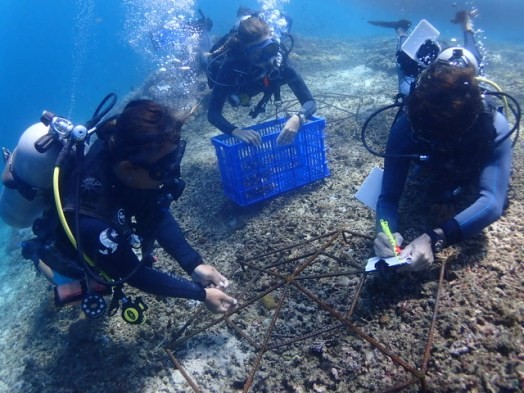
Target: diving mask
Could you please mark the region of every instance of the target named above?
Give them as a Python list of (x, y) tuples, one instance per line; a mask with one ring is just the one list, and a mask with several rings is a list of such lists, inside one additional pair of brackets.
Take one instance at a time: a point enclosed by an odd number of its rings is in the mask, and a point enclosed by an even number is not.
[(149, 175), (153, 180), (164, 181), (172, 178), (176, 178), (180, 177), (180, 164), (185, 151), (186, 142), (181, 139), (176, 149), (152, 164), (144, 162), (134, 162), (139, 165), (144, 169), (147, 170)]
[(251, 45), (246, 48), (245, 51), (246, 54), (251, 61), (256, 64), (260, 64), (269, 62), (278, 55), (280, 47), (279, 42), (269, 38), (262, 41)]

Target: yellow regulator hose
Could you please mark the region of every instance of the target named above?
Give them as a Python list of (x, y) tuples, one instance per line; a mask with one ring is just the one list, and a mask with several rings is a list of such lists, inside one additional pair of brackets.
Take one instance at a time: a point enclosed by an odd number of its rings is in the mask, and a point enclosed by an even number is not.
[[(498, 92), (502, 92), (502, 89), (494, 82), (486, 78), (479, 76), (477, 76), (476, 79), (480, 82), (486, 83), (487, 84), (495, 88)], [(502, 97), (502, 98), (504, 102), (504, 108), (506, 115), (506, 117), (509, 112), (509, 105), (506, 97)]]
[[(64, 214), (60, 196), (59, 186), (60, 166), (55, 166), (53, 174), (53, 194), (54, 196), (56, 209), (59, 217), (60, 222), (67, 236), (75, 248), (77, 248), (77, 243), (75, 238), (67, 222), (66, 218)], [(90, 266), (95, 267), (95, 263), (84, 253), (84, 257), (87, 262)], [(109, 279), (109, 276), (103, 272), (100, 273), (104, 278)]]

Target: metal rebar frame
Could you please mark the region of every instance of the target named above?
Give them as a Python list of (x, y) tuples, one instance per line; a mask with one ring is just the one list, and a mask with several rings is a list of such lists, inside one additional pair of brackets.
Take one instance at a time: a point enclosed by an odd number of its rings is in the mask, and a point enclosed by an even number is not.
[[(250, 362), (251, 368), (247, 372), (242, 392), (249, 392), (252, 386), (265, 354), (270, 351), (284, 351), (294, 344), (328, 334), (341, 336), (347, 333), (368, 343), (387, 358), (407, 372), (408, 376), (407, 380), (382, 391), (387, 392), (401, 391), (419, 383), (421, 391), (429, 391), (426, 378), (437, 318), (437, 312), (443, 284), (445, 268), (445, 260), (441, 265), (439, 281), (434, 300), (434, 305), (423, 352), (418, 366), (405, 359), (402, 354), (396, 353), (385, 343), (381, 342), (365, 331), (366, 325), (362, 326), (362, 319), (355, 315), (365, 282), (369, 274), (364, 272), (361, 256), (349, 257), (347, 252), (341, 254), (340, 250), (347, 250), (353, 243), (357, 243), (359, 250), (369, 250), (369, 243), (374, 239), (367, 235), (347, 230), (338, 230), (297, 244), (240, 261), (240, 268), (232, 272), (243, 289), (234, 295), (241, 300), (236, 308), (219, 317), (207, 318), (207, 322), (201, 323), (203, 314), (208, 315), (201, 306), (180, 330), (175, 333), (173, 340), (166, 346), (166, 350), (175, 368), (179, 370), (194, 392), (202, 392), (175, 357), (173, 351), (208, 329), (223, 324), (254, 350), (254, 360)], [(297, 335), (279, 334), (276, 328), (278, 322), (283, 322), (282, 311), (291, 297), (292, 292), (301, 296), (301, 301), (319, 308), (332, 323), (312, 331)], [(277, 294), (272, 317), (265, 332), (257, 339), (249, 335), (236, 320), (242, 321), (240, 314), (250, 307), (257, 306), (265, 296)], [(343, 304), (330, 304), (316, 293), (314, 287), (322, 280), (344, 277), (358, 277), (348, 289), (346, 300), (352, 290), (353, 299)], [(270, 286), (255, 292), (253, 289), (262, 277), (270, 278)], [(321, 264), (322, 270), (330, 270), (322, 273), (311, 274), (315, 264)]]

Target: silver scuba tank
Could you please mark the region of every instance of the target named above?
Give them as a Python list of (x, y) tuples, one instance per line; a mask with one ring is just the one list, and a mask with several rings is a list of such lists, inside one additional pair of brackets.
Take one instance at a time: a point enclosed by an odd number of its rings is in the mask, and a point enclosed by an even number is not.
[(45, 208), (49, 207), (52, 200), (49, 196), (52, 191), (52, 177), (54, 166), (61, 149), (60, 144), (54, 143), (46, 150), (41, 152), (36, 149), (35, 144), (40, 138), (49, 133), (49, 127), (41, 123), (36, 123), (24, 131), (15, 149), (9, 156), (2, 174), (2, 182), (4, 186), (0, 195), (0, 216), (8, 225), (18, 228), (25, 228), (31, 226), (34, 220), (40, 216)]

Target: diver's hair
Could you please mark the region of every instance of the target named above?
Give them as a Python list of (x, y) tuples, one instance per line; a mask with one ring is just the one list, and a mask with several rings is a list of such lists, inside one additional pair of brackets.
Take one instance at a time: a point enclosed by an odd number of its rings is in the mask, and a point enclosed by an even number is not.
[(257, 16), (250, 16), (240, 22), (236, 34), (239, 41), (244, 45), (249, 44), (262, 38), (266, 36), (270, 35), (270, 29), (267, 23), (261, 18)]
[(146, 152), (152, 151), (157, 149), (165, 143), (172, 143), (177, 144), (180, 140), (183, 121), (173, 116), (168, 108), (151, 100), (143, 99), (137, 99), (129, 102), (121, 113), (108, 127), (113, 127), (110, 133), (110, 137), (106, 141), (112, 157), (115, 161), (128, 158)]
[(478, 116), (483, 110), (483, 105), (481, 93), (478, 83), (475, 77), (475, 70), (470, 67), (462, 68), (439, 62), (435, 62), (427, 69), (421, 73), (414, 90), (408, 98), (407, 103), (408, 116), (415, 133), (428, 139), (437, 139), (444, 140), (454, 138), (464, 134), (471, 128)]

